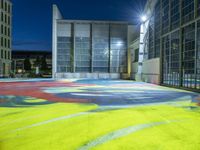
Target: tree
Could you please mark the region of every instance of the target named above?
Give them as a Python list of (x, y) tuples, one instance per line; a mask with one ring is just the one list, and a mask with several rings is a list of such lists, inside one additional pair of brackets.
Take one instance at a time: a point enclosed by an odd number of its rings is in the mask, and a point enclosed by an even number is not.
[(27, 58), (25, 58), (24, 63), (24, 68), (26, 71), (30, 71), (31, 69), (31, 65), (30, 60), (27, 56)]
[(34, 64), (36, 68), (36, 69), (35, 72), (36, 70), (35, 74), (38, 75), (40, 74), (41, 60), (39, 56), (38, 55), (34, 63)]
[(39, 56), (38, 55), (34, 63), (35, 67), (39, 67), (40, 69), (41, 65), (41, 61)]
[(47, 70), (48, 69), (46, 60), (46, 56), (43, 56), (41, 60), (41, 70)]

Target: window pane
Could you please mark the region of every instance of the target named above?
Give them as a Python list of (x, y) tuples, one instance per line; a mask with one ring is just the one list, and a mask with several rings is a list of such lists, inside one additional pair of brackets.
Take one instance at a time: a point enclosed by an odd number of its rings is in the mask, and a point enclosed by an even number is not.
[(91, 58), (90, 60), (91, 55), (90, 48), (90, 24), (76, 24), (75, 27), (75, 68), (76, 72), (90, 72), (91, 68), (90, 65)]
[(195, 64), (195, 24), (192, 24), (184, 28), (183, 33), (183, 86), (189, 88), (195, 88), (195, 68), (194, 70)]
[(72, 44), (71, 31), (71, 24), (67, 24), (61, 23), (63, 24), (58, 24), (57, 43), (57, 72), (71, 72), (71, 48)]
[(114, 24), (116, 25), (111, 25), (111, 44), (110, 58), (111, 64), (110, 68), (111, 72), (115, 73), (116, 72), (118, 73), (122, 71), (123, 72), (127, 72), (127, 39), (127, 25), (120, 25)]
[(109, 25), (107, 24), (93, 24), (93, 72), (109, 72)]

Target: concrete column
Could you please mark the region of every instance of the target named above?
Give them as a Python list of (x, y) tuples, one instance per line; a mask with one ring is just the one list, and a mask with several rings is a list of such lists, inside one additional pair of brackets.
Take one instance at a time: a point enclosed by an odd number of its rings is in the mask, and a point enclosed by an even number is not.
[(142, 70), (144, 58), (145, 46), (146, 41), (144, 40), (147, 38), (145, 38), (147, 34), (149, 24), (149, 20), (146, 21), (141, 24), (140, 31), (140, 39), (139, 50), (139, 54), (138, 67), (138, 71), (136, 75), (136, 81), (142, 81)]
[(91, 69), (90, 70), (92, 74), (93, 72), (93, 25), (91, 22), (90, 27), (90, 65)]
[(71, 40), (72, 38), (71, 43), (71, 50), (70, 54), (71, 58), (70, 56), (71, 68), (71, 73), (75, 73), (76, 72), (75, 63), (76, 65), (75, 54), (75, 45), (76, 47), (75, 38), (75, 23), (71, 23)]
[(182, 55), (183, 49), (183, 36), (182, 38), (183, 34), (183, 28), (181, 28), (182, 22), (182, 0), (179, 0), (179, 5), (180, 5), (179, 9), (180, 13), (180, 22), (179, 27), (180, 25), (179, 36), (179, 50), (180, 48), (179, 53), (179, 87), (182, 87), (183, 85), (183, 65), (182, 60), (183, 62), (183, 53)]
[(163, 45), (162, 30), (163, 26), (162, 23), (163, 19), (162, 18), (162, 0), (160, 0), (160, 28), (161, 26), (160, 31), (161, 29), (160, 38), (160, 82), (162, 85), (164, 81), (164, 77), (163, 64), (164, 60), (163, 53)]
[(198, 66), (197, 62), (198, 56), (197, 58), (198, 54), (198, 42), (197, 44), (198, 40), (198, 29), (197, 31), (198, 27), (197, 20), (195, 23), (195, 63), (194, 67), (195, 71), (195, 88), (197, 88), (197, 78), (198, 80), (197, 75), (197, 64)]
[(109, 36), (108, 43), (109, 47), (108, 45), (109, 49), (109, 68), (108, 72), (111, 73), (111, 24), (109, 24)]
[(56, 5), (53, 5), (53, 9), (52, 24), (52, 75), (54, 79), (56, 77), (57, 69), (57, 21), (58, 19), (62, 19), (62, 16), (59, 10)]

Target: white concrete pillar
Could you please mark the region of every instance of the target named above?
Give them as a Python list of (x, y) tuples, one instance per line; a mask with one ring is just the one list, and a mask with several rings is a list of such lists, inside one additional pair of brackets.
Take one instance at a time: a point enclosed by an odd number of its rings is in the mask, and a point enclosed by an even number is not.
[(136, 81), (142, 81), (142, 77), (143, 63), (144, 59), (145, 45), (147, 41), (144, 40), (148, 39), (146, 37), (148, 32), (147, 32), (148, 30), (149, 22), (148, 20), (146, 21), (141, 24), (140, 31), (140, 37), (139, 52), (138, 67), (138, 71), (136, 75)]
[(62, 19), (62, 16), (57, 6), (55, 5), (53, 5), (53, 9), (52, 24), (53, 22), (52, 29), (52, 75), (54, 79), (56, 77), (57, 69), (57, 21), (58, 19)]

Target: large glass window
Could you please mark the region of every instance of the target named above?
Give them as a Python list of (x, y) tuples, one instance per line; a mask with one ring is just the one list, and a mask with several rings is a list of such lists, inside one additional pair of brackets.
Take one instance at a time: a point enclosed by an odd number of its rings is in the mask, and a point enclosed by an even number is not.
[(133, 52), (135, 52), (134, 55), (134, 62), (138, 62), (139, 58), (139, 49), (137, 49)]
[(59, 23), (57, 26), (57, 58), (57, 72), (71, 72), (71, 59), (72, 55), (71, 54), (72, 46), (71, 29), (71, 24)]
[(154, 21), (155, 21), (154, 25), (155, 37), (155, 57), (159, 57), (160, 55), (160, 47), (161, 31), (161, 9), (160, 0), (158, 0), (158, 2), (155, 7), (155, 16)]
[(170, 28), (169, 23), (170, 23), (169, 20), (169, 0), (163, 0), (162, 3), (162, 33), (164, 34), (168, 32), (169, 30), (169, 26)]
[(182, 0), (182, 23), (187, 23), (187, 22), (192, 20), (193, 18), (194, 20), (194, 0)]
[(170, 70), (170, 85), (177, 86), (179, 86), (179, 82), (180, 76), (179, 68), (180, 64), (179, 65), (180, 55), (180, 50), (179, 41), (180, 43), (179, 36), (179, 31), (177, 31), (171, 34), (171, 39), (170, 54), (170, 64), (169, 62)]
[(109, 25), (107, 24), (93, 24), (93, 28), (92, 26), (93, 32), (92, 34), (93, 38), (93, 60), (93, 72), (109, 72)]
[(162, 48), (163, 50), (163, 83), (166, 84), (170, 84), (170, 41), (169, 36), (167, 36), (163, 38)]
[(148, 44), (149, 48), (148, 55), (148, 59), (150, 59), (154, 58), (154, 16), (152, 16), (149, 23), (149, 46)]
[(112, 25), (111, 26), (111, 43), (110, 60), (111, 62), (110, 67), (110, 71), (113, 73), (123, 72), (127, 72), (127, 25), (114, 24)]
[(189, 88), (195, 88), (195, 25), (194, 23), (188, 26), (183, 29), (183, 86)]
[(57, 63), (57, 73), (74, 72), (87, 72), (85, 73), (94, 72), (101, 72), (106, 73), (110, 72), (112, 73), (127, 72), (127, 24), (115, 23), (102, 23), (98, 22), (90, 23), (83, 22), (77, 23), (58, 22), (57, 27), (57, 59), (56, 57)]
[(91, 70), (91, 54), (90, 41), (91, 43), (90, 36), (90, 24), (76, 24), (75, 27), (75, 71), (78, 72), (90, 72)]
[(197, 15), (200, 16), (200, 0), (197, 0)]
[(171, 0), (171, 28), (172, 30), (178, 27), (179, 27), (180, 23), (180, 5), (179, 1), (181, 0)]
[(179, 41), (180, 43), (179, 36), (179, 31), (175, 31), (177, 32), (172, 33), (170, 37), (169, 35), (163, 38), (163, 55), (164, 53), (163, 62), (163, 72), (164, 74), (163, 79), (163, 83), (168, 85), (175, 86), (179, 86), (180, 76), (179, 68), (180, 52)]

